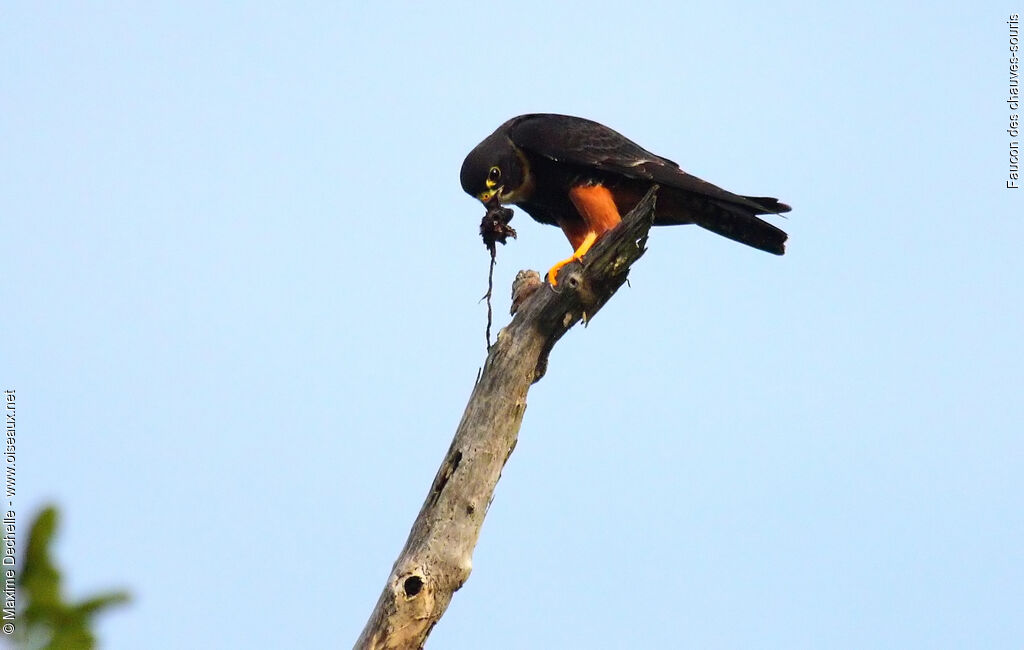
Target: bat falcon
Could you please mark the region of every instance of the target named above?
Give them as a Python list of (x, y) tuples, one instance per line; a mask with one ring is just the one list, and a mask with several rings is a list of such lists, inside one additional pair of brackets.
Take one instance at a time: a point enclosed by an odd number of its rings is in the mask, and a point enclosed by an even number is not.
[(675, 162), (650, 152), (605, 125), (583, 118), (554, 114), (526, 114), (508, 120), (466, 155), (460, 174), (463, 189), (490, 209), (505, 204), (518, 205), (539, 223), (560, 226), (574, 250), (573, 255), (553, 266), (546, 277), (554, 287), (560, 268), (583, 257), (601, 235), (615, 227), (625, 213), (634, 207), (654, 183), (660, 186), (653, 225), (696, 224), (708, 230), (766, 252), (783, 255), (787, 234), (756, 215), (786, 213), (792, 208), (774, 198), (736, 195), (683, 171)]

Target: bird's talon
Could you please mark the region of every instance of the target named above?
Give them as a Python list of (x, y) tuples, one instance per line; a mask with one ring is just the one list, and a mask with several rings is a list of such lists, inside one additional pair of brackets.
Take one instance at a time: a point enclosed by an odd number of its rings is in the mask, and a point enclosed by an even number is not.
[(569, 258), (556, 263), (547, 273), (547, 278), (552, 287), (557, 286), (557, 276), (559, 271), (566, 266), (574, 262), (582, 261), (582, 256), (573, 255)]

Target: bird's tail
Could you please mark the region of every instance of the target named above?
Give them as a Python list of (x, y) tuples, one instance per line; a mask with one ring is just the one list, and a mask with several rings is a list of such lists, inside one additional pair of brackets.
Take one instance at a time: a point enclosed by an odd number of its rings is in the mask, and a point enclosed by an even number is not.
[(695, 222), (701, 227), (733, 240), (776, 255), (784, 254), (787, 235), (784, 231), (756, 216), (758, 214), (777, 214), (790, 211), (791, 207), (771, 197), (741, 197), (746, 200), (742, 203), (717, 200), (711, 200), (706, 204), (705, 209), (697, 211)]
[(667, 225), (693, 223), (720, 235), (764, 251), (779, 255), (784, 254), (787, 233), (756, 216), (762, 214), (777, 214), (787, 212), (792, 208), (772, 197), (752, 197), (737, 195), (718, 190), (722, 194), (718, 197), (690, 192), (677, 192), (670, 189), (658, 197), (658, 215), (655, 225)]

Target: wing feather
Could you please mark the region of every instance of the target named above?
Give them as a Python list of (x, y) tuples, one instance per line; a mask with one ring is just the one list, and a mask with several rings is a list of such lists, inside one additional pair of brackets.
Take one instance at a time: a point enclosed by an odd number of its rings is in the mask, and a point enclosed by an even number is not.
[(599, 123), (583, 118), (554, 114), (530, 114), (515, 118), (506, 125), (509, 137), (520, 148), (555, 161), (586, 167), (639, 180), (649, 181), (745, 208), (755, 214), (788, 212), (789, 206), (767, 197), (746, 197), (729, 192), (684, 171), (672, 160), (654, 154), (617, 132)]

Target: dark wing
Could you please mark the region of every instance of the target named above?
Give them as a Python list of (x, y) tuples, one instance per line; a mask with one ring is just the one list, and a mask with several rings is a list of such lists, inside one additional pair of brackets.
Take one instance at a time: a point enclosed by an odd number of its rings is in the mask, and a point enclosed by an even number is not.
[(626, 175), (634, 178), (653, 179), (645, 166), (679, 168), (676, 163), (651, 153), (615, 131), (599, 123), (582, 118), (553, 114), (529, 114), (512, 119), (506, 126), (509, 137), (517, 146), (556, 161), (586, 166)]
[(521, 148), (556, 161), (588, 167), (634, 179), (649, 181), (740, 207), (754, 214), (772, 214), (790, 211), (790, 207), (770, 197), (746, 197), (729, 192), (685, 172), (675, 162), (652, 153), (615, 131), (599, 123), (582, 118), (553, 114), (531, 114), (514, 118), (505, 125), (510, 139)]

